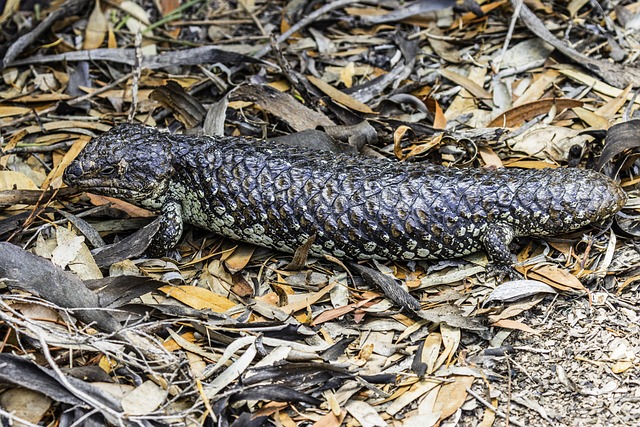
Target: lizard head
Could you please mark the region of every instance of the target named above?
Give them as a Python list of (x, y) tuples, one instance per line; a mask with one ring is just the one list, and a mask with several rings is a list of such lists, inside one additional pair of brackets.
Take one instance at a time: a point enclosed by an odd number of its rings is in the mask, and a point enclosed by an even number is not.
[(131, 202), (153, 207), (161, 204), (173, 171), (171, 148), (168, 138), (161, 138), (161, 133), (153, 128), (131, 124), (124, 124), (114, 128), (99, 137), (93, 139), (66, 169), (63, 176), (63, 181), (70, 186), (103, 195), (116, 197)]

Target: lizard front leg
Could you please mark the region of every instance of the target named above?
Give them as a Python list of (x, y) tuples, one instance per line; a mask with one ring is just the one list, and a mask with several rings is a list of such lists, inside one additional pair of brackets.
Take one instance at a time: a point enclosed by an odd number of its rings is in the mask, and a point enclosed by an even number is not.
[(168, 196), (162, 207), (160, 215), (161, 223), (159, 230), (153, 237), (147, 251), (151, 256), (160, 256), (165, 255), (167, 251), (177, 245), (182, 235), (184, 226), (183, 225), (182, 204), (175, 198)]

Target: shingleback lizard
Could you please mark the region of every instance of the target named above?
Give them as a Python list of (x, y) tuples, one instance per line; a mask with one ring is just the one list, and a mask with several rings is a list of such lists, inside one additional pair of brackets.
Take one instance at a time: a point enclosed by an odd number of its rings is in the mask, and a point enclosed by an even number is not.
[(176, 245), (181, 236), (184, 222), (239, 240), (291, 253), (312, 236), (317, 236), (309, 251), (313, 255), (329, 254), (342, 258), (407, 260), (457, 258), (483, 249), (497, 265), (510, 265), (513, 261), (508, 245), (515, 236), (547, 236), (571, 231), (609, 218), (625, 205), (626, 195), (615, 182), (595, 171), (571, 168), (533, 170), (521, 169), (461, 169), (418, 163), (403, 163), (361, 156), (344, 155), (281, 146), (275, 143), (239, 137), (198, 137), (172, 134), (149, 127), (128, 124), (118, 126), (90, 142), (64, 172), (64, 181), (69, 185), (95, 193), (119, 198), (159, 213), (163, 223), (155, 242), (161, 251)]

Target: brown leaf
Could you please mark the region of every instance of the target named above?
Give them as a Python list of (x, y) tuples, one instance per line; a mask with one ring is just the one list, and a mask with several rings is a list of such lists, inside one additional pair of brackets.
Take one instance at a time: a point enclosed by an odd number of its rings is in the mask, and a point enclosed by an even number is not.
[(249, 244), (238, 244), (235, 248), (224, 260), (226, 266), (230, 272), (234, 273), (239, 271), (246, 267), (255, 251), (256, 246)]
[(470, 79), (462, 75), (447, 69), (439, 69), (438, 73), (447, 79), (463, 87), (473, 95), (481, 101), (490, 107), (493, 107), (492, 99), (492, 95), (482, 87)]
[(510, 329), (515, 329), (530, 333), (539, 336), (540, 332), (535, 330), (529, 326), (519, 321), (508, 319), (504, 319), (498, 321), (491, 324), (491, 326), (500, 327)]
[(244, 277), (240, 271), (232, 275), (232, 279), (233, 283), (231, 287), (231, 292), (239, 297), (243, 298), (248, 297), (252, 297), (254, 294), (254, 289), (251, 285)]
[(539, 115), (548, 113), (554, 105), (559, 111), (570, 108), (581, 107), (584, 102), (571, 99), (544, 99), (515, 107), (501, 114), (490, 122), (486, 127), (515, 127), (521, 125), (528, 120), (532, 119)]
[(93, 205), (98, 206), (111, 203), (112, 207), (122, 211), (128, 214), (131, 218), (146, 217), (153, 217), (157, 215), (143, 208), (140, 208), (132, 204), (115, 198), (87, 193), (87, 196), (90, 200)]
[(537, 267), (533, 270), (527, 272), (528, 278), (541, 281), (546, 283), (553, 287), (562, 291), (566, 291), (571, 289), (586, 292), (587, 290), (578, 279), (567, 270), (553, 265), (544, 265)]
[[(244, 101), (249, 100), (256, 103), (259, 107), (272, 114), (280, 118), (290, 125), (294, 130), (299, 131), (310, 129), (315, 129), (319, 126), (333, 126), (336, 124), (323, 114), (313, 110), (301, 103), (292, 96), (266, 85), (243, 85), (234, 90), (230, 95), (230, 100), (236, 100), (240, 99)], [(240, 107), (229, 104), (235, 108)]]
[(470, 376), (457, 376), (452, 378), (454, 378), (454, 382), (442, 385), (438, 393), (437, 399), (434, 406), (434, 412), (442, 411), (440, 416), (440, 420), (443, 420), (447, 418), (457, 411), (465, 402), (467, 395), (466, 389), (473, 385), (474, 377)]
[(339, 90), (320, 79), (310, 75), (306, 77), (311, 83), (335, 101), (343, 105), (348, 108), (364, 113), (370, 114), (374, 114), (374, 112), (370, 107), (347, 94)]
[(310, 326), (314, 327), (320, 324), (337, 318), (353, 311), (361, 307), (366, 305), (375, 298), (369, 298), (364, 300), (341, 307), (336, 308), (323, 311), (323, 312), (314, 319)]
[(434, 100), (435, 110), (435, 115), (433, 123), (433, 128), (436, 129), (446, 129), (447, 121), (446, 117), (445, 117), (442, 109), (437, 101), (438, 100)]
[(200, 101), (185, 91), (181, 85), (171, 79), (164, 86), (156, 88), (149, 96), (152, 99), (159, 102), (164, 107), (170, 111), (184, 124), (187, 129), (191, 129), (202, 122), (207, 112), (200, 102)]

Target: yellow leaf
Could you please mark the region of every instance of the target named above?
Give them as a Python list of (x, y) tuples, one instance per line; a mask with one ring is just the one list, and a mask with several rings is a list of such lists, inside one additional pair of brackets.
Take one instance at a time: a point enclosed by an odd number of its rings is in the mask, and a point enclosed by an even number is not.
[[(285, 80), (278, 80), (278, 81), (267, 83), (267, 85), (281, 92), (285, 92), (289, 90), (290, 90), (291, 86), (289, 82)], [(251, 105), (251, 103), (246, 101), (234, 101), (237, 102), (247, 102), (248, 105)], [(231, 105), (231, 102), (228, 104)]]
[(18, 0), (8, 0), (5, 4), (2, 13), (2, 15), (0, 15), (0, 24), (4, 23), (4, 22), (12, 16), (18, 9), (20, 5), (20, 1)]
[[(619, 89), (609, 85), (586, 74), (580, 72), (568, 66), (557, 66), (560, 72), (571, 79), (592, 87), (593, 91), (612, 97), (617, 97), (624, 93), (626, 90)], [(635, 99), (633, 103), (640, 104), (640, 97), (633, 97), (633, 94), (627, 93), (627, 100)]]
[(355, 65), (353, 62), (349, 62), (349, 64), (345, 67), (341, 69), (340, 74), (340, 81), (348, 88), (352, 87), (353, 81), (353, 77), (355, 73)]
[(114, 49), (118, 47), (116, 38), (115, 34), (111, 25), (109, 25), (108, 28), (107, 47), (111, 49)]
[(593, 128), (598, 129), (603, 129), (605, 130), (609, 128), (609, 123), (607, 119), (601, 115), (590, 111), (583, 108), (574, 108), (573, 112), (578, 115), (578, 117), (588, 125)]
[(603, 117), (607, 119), (613, 119), (616, 114), (625, 104), (632, 88), (632, 85), (629, 85), (617, 96), (596, 110), (595, 113), (596, 114)]
[(482, 101), (489, 106), (493, 106), (491, 99), (492, 99), (492, 95), (488, 92), (481, 86), (469, 78), (447, 69), (439, 69), (438, 73), (447, 79), (463, 87), (470, 93)]
[(5, 170), (6, 171), (0, 171), (0, 191), (9, 190), (19, 189), (38, 190), (38, 187), (30, 178), (23, 174), (18, 172)]
[(83, 136), (79, 137), (55, 168), (52, 169), (45, 180), (42, 184), (42, 188), (46, 190), (49, 185), (57, 178), (62, 176), (62, 174), (67, 166), (75, 159), (78, 154), (85, 146), (89, 142), (90, 138), (89, 136)]
[(104, 14), (101, 9), (100, 1), (96, 0), (93, 10), (88, 20), (85, 34), (84, 47), (87, 50), (99, 48), (105, 39), (108, 28), (108, 22)]
[(159, 289), (161, 291), (173, 298), (195, 309), (210, 309), (213, 311), (220, 313), (224, 312), (237, 305), (228, 299), (220, 295), (214, 293), (207, 289), (193, 286), (188, 286), (165, 286)]
[(458, 376), (453, 378), (456, 380), (454, 382), (445, 384), (440, 388), (434, 408), (434, 412), (441, 411), (440, 420), (446, 419), (458, 410), (466, 400), (467, 394), (466, 389), (473, 385), (474, 377), (468, 376)]
[(319, 291), (314, 293), (310, 293), (302, 299), (296, 302), (288, 304), (280, 308), (284, 312), (290, 314), (300, 310), (304, 309), (318, 301), (327, 294), (335, 287), (336, 283), (331, 283)]
[(617, 374), (623, 373), (632, 367), (633, 367), (633, 362), (629, 361), (617, 361), (611, 368), (614, 373)]
[(364, 113), (374, 113), (372, 109), (365, 104), (357, 100), (320, 79), (313, 76), (307, 76), (308, 80), (315, 86), (335, 101), (343, 105), (348, 108)]
[(436, 367), (435, 365), (439, 355), (440, 349), (442, 342), (442, 337), (440, 333), (436, 332), (432, 332), (425, 338), (422, 353), (421, 362), (427, 365), (426, 375), (431, 375), (434, 371)]
[(18, 116), (25, 115), (31, 112), (31, 109), (25, 107), (7, 106), (0, 106), (0, 117), (5, 117)]
[(114, 361), (105, 356), (102, 356), (98, 364), (99, 367), (107, 373), (111, 372), (113, 368), (117, 367), (117, 362)]

